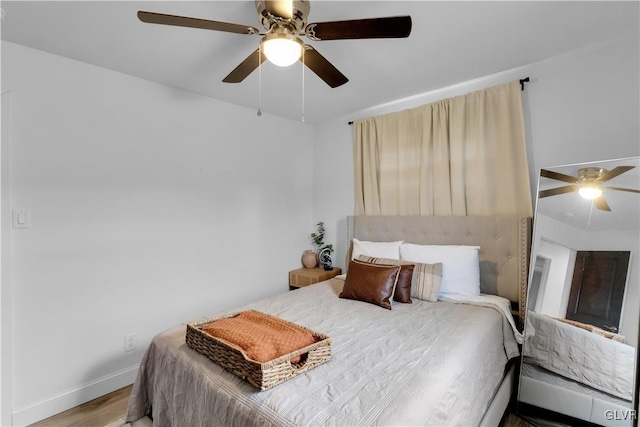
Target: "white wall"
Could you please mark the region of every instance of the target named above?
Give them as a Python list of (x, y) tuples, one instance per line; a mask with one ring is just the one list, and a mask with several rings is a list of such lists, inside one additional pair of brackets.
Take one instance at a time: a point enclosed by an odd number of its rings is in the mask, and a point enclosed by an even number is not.
[[(13, 231), (13, 404), (15, 425), (30, 423), (132, 382), (137, 364), (151, 337), (163, 329), (288, 290), (287, 271), (299, 265), (301, 252), (309, 246), (308, 237), (312, 229), (312, 179), (313, 135), (311, 126), (267, 115), (257, 118), (255, 111), (2, 41), (2, 89), (11, 91), (13, 98), (11, 157), (12, 208), (31, 208), (32, 228)], [(124, 335), (136, 332), (138, 351), (124, 354)]]
[(314, 223), (322, 220), (325, 224), (326, 232), (325, 242), (334, 246), (334, 265), (344, 268), (346, 253), (346, 217), (354, 213), (353, 162), (352, 128), (345, 120), (336, 122), (332, 125), (317, 126), (314, 130), (315, 147), (314, 152), (314, 203), (313, 207)]
[[(640, 114), (640, 41), (638, 37), (631, 37), (576, 51), (516, 69), (383, 105), (354, 113), (348, 116), (316, 126), (314, 140), (316, 157), (314, 163), (314, 221), (323, 220), (327, 225), (327, 241), (343, 241), (343, 234), (339, 234), (344, 216), (353, 214), (353, 169), (352, 162), (353, 142), (352, 127), (347, 125), (347, 121), (405, 109), (529, 76), (531, 80), (523, 93), (523, 99), (532, 194), (535, 194), (538, 170), (542, 167), (635, 156), (640, 154), (640, 135), (638, 118)], [(337, 255), (340, 265), (344, 266), (344, 250)]]
[(566, 288), (566, 283), (573, 271), (573, 264), (570, 265), (571, 251), (569, 248), (544, 240), (539, 240), (536, 254), (543, 256), (550, 259), (548, 274), (546, 282), (540, 291), (543, 295), (539, 295), (540, 303), (536, 308), (536, 312), (551, 316), (564, 318), (566, 314), (566, 306), (562, 307), (563, 295)]

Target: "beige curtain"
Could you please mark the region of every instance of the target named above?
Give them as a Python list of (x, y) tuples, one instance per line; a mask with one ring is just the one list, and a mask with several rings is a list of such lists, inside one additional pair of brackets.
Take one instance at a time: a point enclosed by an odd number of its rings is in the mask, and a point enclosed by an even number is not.
[(532, 215), (531, 199), (525, 143), (520, 82), (509, 83), (411, 109), (355, 122), (354, 168), (355, 174), (355, 214), (363, 215)]

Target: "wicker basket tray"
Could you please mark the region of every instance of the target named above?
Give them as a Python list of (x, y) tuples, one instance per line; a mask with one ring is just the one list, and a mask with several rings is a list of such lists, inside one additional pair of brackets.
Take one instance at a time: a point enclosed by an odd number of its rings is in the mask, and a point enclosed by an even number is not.
[[(266, 390), (284, 382), (331, 359), (331, 340), (328, 336), (310, 330), (299, 325), (295, 325), (312, 333), (316, 342), (270, 361), (262, 363), (249, 359), (243, 351), (222, 340), (216, 338), (202, 331), (202, 327), (217, 320), (238, 316), (239, 312), (218, 317), (205, 319), (187, 324), (186, 337), (186, 343), (190, 347), (251, 384), (261, 390)], [(290, 359), (297, 356), (301, 356), (299, 363), (292, 363)]]

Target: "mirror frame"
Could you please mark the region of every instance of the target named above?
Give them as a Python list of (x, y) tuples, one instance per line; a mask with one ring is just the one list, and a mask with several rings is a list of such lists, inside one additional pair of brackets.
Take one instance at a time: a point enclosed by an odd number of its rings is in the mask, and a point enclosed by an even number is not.
[[(522, 325), (523, 331), (523, 344), (521, 349), (520, 364), (520, 370), (524, 363), (524, 341), (526, 338), (526, 320), (529, 310), (529, 296), (530, 287), (534, 279), (535, 269), (537, 258), (539, 254), (538, 246), (541, 239), (539, 225), (537, 218), (540, 207), (540, 199), (539, 194), (541, 190), (541, 173), (542, 169), (554, 169), (574, 167), (590, 167), (605, 163), (616, 162), (633, 161), (637, 163), (640, 159), (640, 155), (626, 158), (610, 159), (581, 163), (568, 164), (545, 167), (538, 170), (538, 179), (536, 185), (536, 194), (533, 227), (531, 243), (530, 266), (528, 277), (527, 294), (524, 325)], [(640, 309), (637, 318), (639, 327), (637, 333), (636, 341), (634, 366), (635, 372), (633, 386), (630, 426), (634, 427), (638, 427), (638, 418), (640, 414), (639, 402), (640, 398), (640, 355), (638, 349), (640, 342)], [(521, 406), (521, 400), (522, 374), (520, 372), (517, 390), (516, 401), (517, 413), (522, 415)], [(629, 270), (631, 267), (631, 263), (636, 263), (640, 262), (640, 244), (638, 250), (632, 252), (632, 256), (629, 263)], [(545, 286), (542, 282), (538, 292), (541, 292)], [(598, 425), (589, 422), (585, 420), (585, 425)], [(627, 285), (633, 282), (627, 277)], [(640, 242), (640, 230), (639, 228), (638, 237)], [(639, 287), (640, 283), (632, 283)], [(625, 300), (627, 295), (625, 289)], [(560, 182), (558, 186), (562, 185)]]

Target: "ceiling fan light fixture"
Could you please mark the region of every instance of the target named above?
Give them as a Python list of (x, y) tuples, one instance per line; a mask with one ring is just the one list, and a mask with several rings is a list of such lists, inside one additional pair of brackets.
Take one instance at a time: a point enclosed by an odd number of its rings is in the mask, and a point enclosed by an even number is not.
[(584, 198), (590, 200), (596, 199), (602, 195), (602, 190), (599, 186), (591, 184), (586, 184), (588, 185), (583, 185), (578, 191), (579, 195)]
[(302, 41), (297, 37), (290, 34), (280, 33), (271, 33), (262, 38), (261, 45), (262, 51), (267, 59), (276, 66), (285, 67), (290, 66), (300, 59), (304, 47)]

